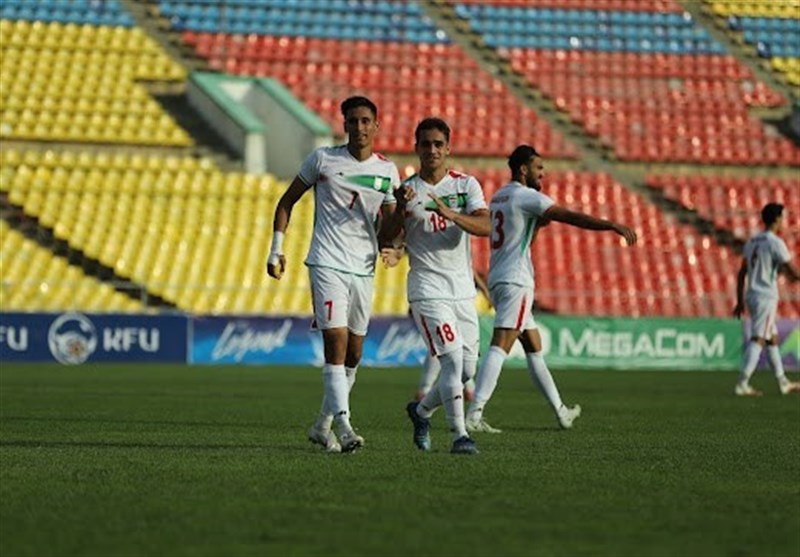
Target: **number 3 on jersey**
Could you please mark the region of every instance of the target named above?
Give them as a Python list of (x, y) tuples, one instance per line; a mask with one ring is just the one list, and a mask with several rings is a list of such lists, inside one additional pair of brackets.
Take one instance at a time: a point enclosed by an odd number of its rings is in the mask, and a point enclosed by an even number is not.
[(493, 226), (491, 240), (491, 248), (494, 250), (501, 248), (505, 240), (505, 236), (503, 228), (504, 222), (504, 215), (502, 211), (495, 211), (492, 215), (492, 220)]

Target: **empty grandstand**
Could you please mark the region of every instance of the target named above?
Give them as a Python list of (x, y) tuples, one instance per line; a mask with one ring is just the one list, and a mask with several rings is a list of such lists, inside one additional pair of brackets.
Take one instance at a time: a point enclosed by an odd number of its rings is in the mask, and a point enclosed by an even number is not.
[[(630, 222), (643, 240), (633, 251), (614, 250), (612, 238), (545, 229), (536, 244), (539, 310), (565, 314), (656, 316), (726, 316), (730, 312), (741, 243), (758, 227), (756, 207), (769, 199), (783, 200), (797, 225), (800, 155), (798, 141), (777, 124), (798, 100), (800, 8), (790, 2), (581, 0), (412, 1), (366, 0), (107, 1), (7, 0), (0, 9), (0, 54), (3, 60), (0, 101), (0, 193), (3, 205), (2, 310), (94, 309), (139, 312), (151, 307), (197, 314), (309, 315), (308, 278), (302, 264), (314, 219), (310, 199), (304, 199), (293, 218), (287, 281), (269, 281), (264, 272), (275, 204), (288, 183), (271, 174), (253, 175), (238, 170), (235, 149), (213, 133), (214, 124), (187, 103), (183, 91), (192, 70), (274, 78), (335, 130), (341, 129), (338, 102), (353, 93), (370, 95), (382, 109), (378, 149), (395, 158), (404, 174), (413, 172), (413, 129), (427, 115), (443, 116), (454, 128), (453, 149), (457, 166), (479, 177), (487, 198), (506, 178), (503, 158), (518, 142), (534, 142), (548, 158), (547, 191), (561, 204)], [(399, 269), (378, 271), (375, 306), (379, 315), (405, 314), (405, 262)], [(785, 286), (781, 312), (800, 316), (798, 292)], [(489, 246), (479, 238), (473, 241), (477, 270), (486, 271)], [(796, 255), (800, 249), (797, 231), (790, 229), (786, 239)]]

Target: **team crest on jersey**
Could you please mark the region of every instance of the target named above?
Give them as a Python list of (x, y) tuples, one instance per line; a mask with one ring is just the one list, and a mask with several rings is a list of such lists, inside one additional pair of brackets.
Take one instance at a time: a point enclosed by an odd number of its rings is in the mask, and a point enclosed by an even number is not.
[(384, 193), (391, 191), (391, 178), (378, 175), (355, 175), (346, 177), (346, 181), (352, 184)]

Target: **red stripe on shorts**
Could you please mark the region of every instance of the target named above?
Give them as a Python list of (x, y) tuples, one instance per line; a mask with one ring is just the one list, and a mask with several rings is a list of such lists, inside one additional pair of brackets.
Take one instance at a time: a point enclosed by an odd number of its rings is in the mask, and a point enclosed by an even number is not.
[(422, 325), (424, 331), (427, 338), (430, 349), (431, 356), (437, 356), (435, 349), (432, 338), (424, 318), (421, 314), (420, 316), (420, 321)]
[(527, 296), (523, 296), (519, 312), (515, 329), (520, 331), (523, 323), (523, 319), (525, 311), (527, 299)]

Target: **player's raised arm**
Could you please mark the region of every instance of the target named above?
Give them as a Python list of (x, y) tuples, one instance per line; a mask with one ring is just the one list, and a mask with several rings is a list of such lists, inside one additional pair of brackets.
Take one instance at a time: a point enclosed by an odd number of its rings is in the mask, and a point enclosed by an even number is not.
[(404, 228), (404, 222), (407, 203), (415, 198), (415, 192), (409, 187), (402, 185), (394, 190), (395, 204), (384, 204), (382, 208), (382, 216), (378, 236), (379, 243), (381, 247), (390, 246), (394, 244), (396, 239), (402, 235)]
[(625, 238), (627, 245), (632, 245), (636, 243), (637, 237), (634, 231), (628, 227), (608, 220), (599, 218), (583, 213), (574, 211), (558, 206), (553, 205), (543, 214), (548, 220), (565, 223), (583, 229), (600, 231), (611, 230)]
[(267, 263), (267, 270), (270, 277), (280, 280), (285, 270), (286, 263), (282, 245), (285, 233), (289, 223), (293, 207), (310, 187), (298, 177), (296, 177), (281, 197), (277, 205), (274, 217), (273, 226), (273, 237), (271, 249)]
[(800, 273), (797, 268), (794, 267), (791, 262), (783, 262), (779, 267), (779, 272), (787, 276), (791, 280), (795, 282), (800, 281)]

